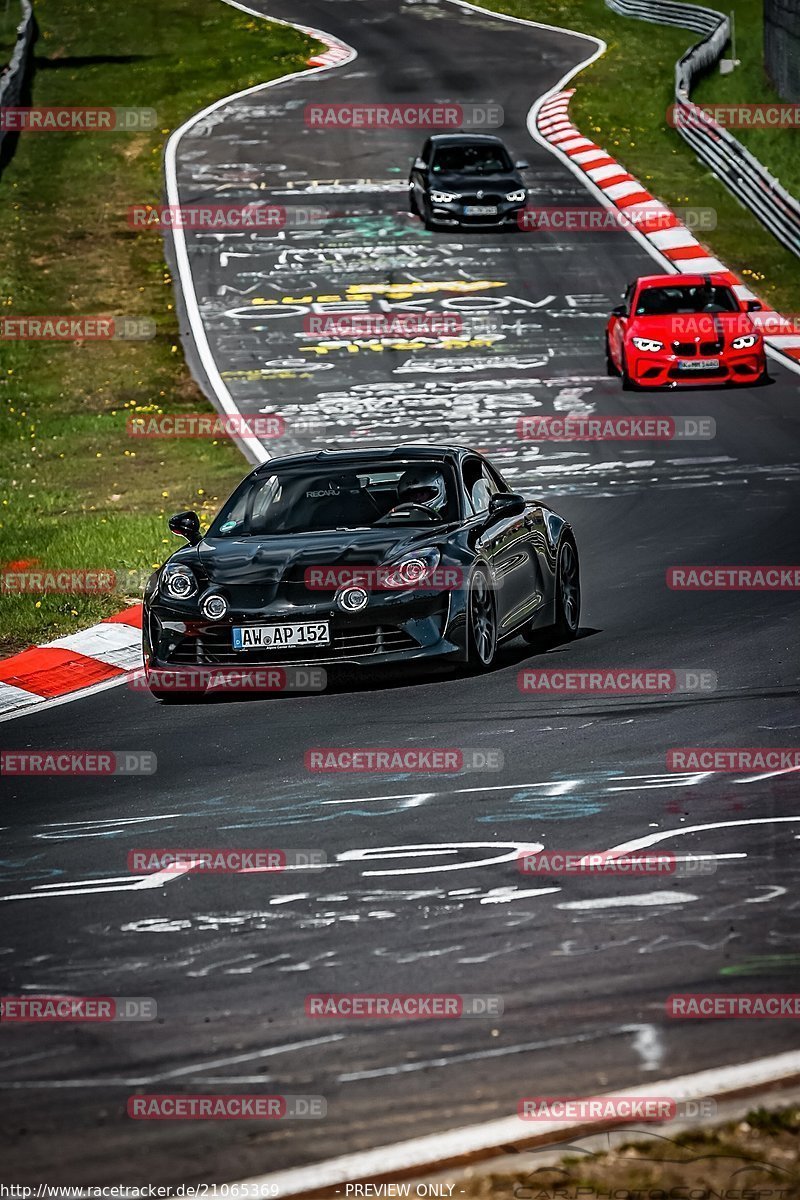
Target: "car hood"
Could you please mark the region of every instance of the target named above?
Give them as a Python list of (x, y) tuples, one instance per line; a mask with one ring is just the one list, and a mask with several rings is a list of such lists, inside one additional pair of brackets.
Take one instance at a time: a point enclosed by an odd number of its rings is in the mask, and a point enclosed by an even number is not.
[(373, 566), (396, 562), (425, 547), (441, 545), (441, 525), (425, 530), (418, 526), (402, 528), (324, 532), (252, 538), (229, 538), (205, 539), (196, 547), (183, 547), (170, 561), (180, 561), (199, 568), (209, 581), (221, 585), (232, 586), (259, 583), (302, 582), (307, 570), (314, 567)]
[(721, 312), (690, 315), (636, 316), (629, 323), (628, 329), (630, 334), (667, 341), (689, 342), (715, 339), (721, 334), (727, 339), (758, 331), (746, 313)]
[(522, 189), (524, 186), (520, 174), (512, 173), (481, 175), (463, 175), (454, 173), (437, 175), (430, 178), (430, 187), (435, 190), (455, 192), (462, 194), (467, 193), (474, 196), (478, 190), (494, 193), (498, 192), (503, 193)]

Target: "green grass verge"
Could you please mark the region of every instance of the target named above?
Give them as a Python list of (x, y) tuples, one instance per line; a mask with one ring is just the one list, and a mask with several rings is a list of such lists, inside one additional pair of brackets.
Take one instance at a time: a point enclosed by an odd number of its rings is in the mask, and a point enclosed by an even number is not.
[[(0, 342), (0, 564), (33, 559), (43, 566), (142, 571), (162, 561), (174, 541), (165, 531), (164, 514), (189, 506), (210, 514), (247, 469), (245, 461), (232, 443), (185, 440), (133, 441), (125, 432), (126, 415), (142, 411), (189, 412), (210, 410), (186, 369), (178, 340), (172, 288), (159, 233), (131, 231), (125, 220), (129, 204), (162, 200), (162, 150), (166, 134), (194, 112), (223, 95), (301, 68), (319, 45), (294, 30), (249, 17), (216, 0), (144, 0), (127, 7), (112, 0), (36, 0), (39, 36), (33, 102), (37, 105), (143, 106), (158, 110), (158, 128), (149, 133), (24, 134), (0, 182), (0, 303), (3, 316), (34, 314), (131, 314), (155, 319), (157, 336), (146, 342), (64, 343)], [(89, 625), (122, 607), (122, 597), (68, 595), (0, 596), (0, 654)]]
[[(763, 0), (726, 0), (722, 10), (734, 13), (736, 54), (740, 64), (731, 74), (723, 76), (717, 72), (711, 72), (698, 82), (693, 97), (698, 103), (755, 103), (779, 101), (779, 97), (765, 72), (763, 61), (764, 24), (763, 17)], [(733, 135), (755, 155), (792, 195), (800, 196), (800, 156), (797, 130), (786, 127), (771, 129), (732, 128)], [(729, 45), (726, 57), (731, 57)]]
[[(785, 312), (800, 312), (800, 274), (796, 257), (782, 247), (697, 159), (678, 133), (667, 124), (666, 115), (671, 102), (675, 62), (699, 36), (691, 32), (616, 16), (601, 0), (482, 0), (485, 6), (499, 12), (591, 33), (601, 37), (608, 43), (607, 53), (573, 80), (576, 93), (571, 104), (571, 115), (578, 128), (612, 153), (659, 198), (670, 206), (702, 206), (716, 210), (717, 228), (698, 237), (772, 305)], [(729, 99), (722, 89), (739, 87), (736, 73), (732, 78), (715, 76), (702, 84), (698, 99)], [(792, 132), (776, 131), (767, 137), (781, 140), (779, 154), (791, 151)], [(738, 7), (756, 12), (761, 0), (740, 0)], [(754, 72), (758, 50), (749, 45), (746, 56)], [(750, 80), (748, 76), (743, 99), (761, 99), (759, 94), (750, 95)], [(737, 51), (744, 60), (745, 53), (737, 43)]]

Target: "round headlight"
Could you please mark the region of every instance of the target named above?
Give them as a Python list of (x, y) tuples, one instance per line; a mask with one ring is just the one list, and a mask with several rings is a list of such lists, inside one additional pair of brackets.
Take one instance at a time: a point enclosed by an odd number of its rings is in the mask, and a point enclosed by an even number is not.
[(212, 594), (205, 597), (200, 604), (200, 609), (202, 614), (211, 620), (219, 620), (225, 617), (229, 610), (229, 605), (227, 600), (222, 596), (218, 594)]
[(366, 607), (370, 596), (364, 588), (356, 586), (348, 586), (339, 590), (336, 597), (336, 602), (341, 609), (346, 612), (356, 612), (361, 610)]
[(182, 600), (191, 597), (197, 590), (197, 582), (192, 572), (188, 567), (181, 565), (166, 568), (162, 580), (162, 586), (165, 593), (170, 598)]

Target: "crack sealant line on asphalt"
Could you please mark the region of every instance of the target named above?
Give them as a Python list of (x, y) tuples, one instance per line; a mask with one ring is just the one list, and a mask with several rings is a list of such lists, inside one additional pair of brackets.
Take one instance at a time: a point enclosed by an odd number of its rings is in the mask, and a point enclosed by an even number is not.
[[(142, 666), (141, 640), (142, 604), (137, 604), (91, 627), (34, 648), (0, 661), (0, 723), (53, 705), (81, 699), (129, 680)], [(176, 164), (177, 149), (183, 135), (210, 113), (235, 100), (305, 74), (319, 73), (352, 61), (357, 55), (355, 49), (317, 29), (270, 17), (234, 0), (223, 2), (250, 15), (298, 29), (326, 45), (329, 49), (309, 60), (309, 67), (224, 97), (196, 113), (171, 134), (166, 146), (164, 165), (168, 203), (180, 206)], [(191, 329), (191, 340), (209, 387), (203, 389), (223, 414), (235, 416), (240, 412), (221, 377), (209, 345), (198, 306), (183, 230), (171, 229), (179, 280), (179, 310), (185, 313)], [(246, 458), (256, 465), (269, 460), (270, 456), (260, 440), (252, 438), (235, 438)]]
[[(570, 1142), (580, 1135), (629, 1125), (623, 1120), (580, 1125), (567, 1120), (537, 1121), (535, 1134), (529, 1121), (511, 1116), (331, 1159), (310, 1166), (276, 1172), (235, 1182), (258, 1189), (258, 1193), (278, 1198), (318, 1197), (324, 1193), (334, 1194), (346, 1184), (414, 1178), (480, 1160), (508, 1154), (509, 1147), (524, 1148)], [(666, 1096), (677, 1101), (730, 1098), (760, 1091), (800, 1077), (800, 1052), (792, 1051), (747, 1063), (713, 1069), (613, 1092), (615, 1098), (637, 1099)]]

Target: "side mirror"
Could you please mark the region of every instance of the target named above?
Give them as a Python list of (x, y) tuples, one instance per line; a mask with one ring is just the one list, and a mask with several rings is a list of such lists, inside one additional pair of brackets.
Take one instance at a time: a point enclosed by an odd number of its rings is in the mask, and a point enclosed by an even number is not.
[(752, 312), (763, 311), (763, 306), (761, 302), (757, 300), (748, 300), (746, 304), (746, 312)]
[(615, 306), (612, 310), (612, 315), (617, 316), (627, 316), (627, 310), (624, 304)]
[(491, 517), (510, 517), (520, 515), (526, 510), (526, 500), (522, 495), (511, 493), (495, 493), (490, 497), (488, 512)]
[(168, 527), (172, 533), (184, 537), (192, 546), (201, 541), (199, 516), (195, 511), (183, 511), (168, 518)]
[(514, 162), (515, 169), (522, 170), (529, 169), (529, 164), (526, 160), (521, 159)]
[(426, 171), (426, 162), (420, 157), (418, 157), (414, 160), (412, 169), (419, 171)]

